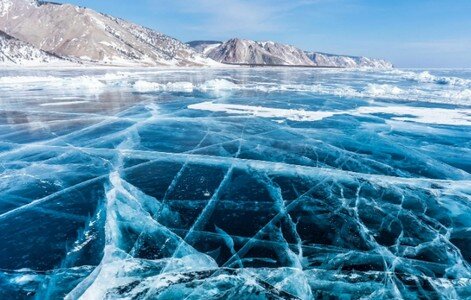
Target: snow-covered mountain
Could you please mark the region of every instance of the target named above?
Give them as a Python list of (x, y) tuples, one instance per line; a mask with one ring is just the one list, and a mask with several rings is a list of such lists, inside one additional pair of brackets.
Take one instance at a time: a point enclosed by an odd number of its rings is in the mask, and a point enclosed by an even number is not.
[(337, 67), (354, 68), (361, 67), (384, 68), (392, 68), (393, 64), (385, 60), (377, 59), (373, 59), (365, 57), (352, 56), (338, 55), (316, 52), (305, 52), (308, 57), (318, 66), (328, 66)]
[(144, 27), (88, 9), (67, 4), (60, 4), (31, 0), (0, 0), (0, 29), (12, 36), (35, 46), (42, 50), (61, 56), (71, 57), (94, 63), (117, 65), (172, 66), (199, 66), (216, 64), (210, 59), (206, 58), (178, 40)]
[(1, 31), (0, 32), (0, 65), (25, 65), (32, 66), (48, 64), (68, 64), (69, 62), (57, 56), (39, 49), (28, 43), (19, 40)]
[(347, 67), (351, 68), (360, 67), (389, 68), (393, 67), (391, 63), (384, 60), (372, 59), (364, 57), (346, 56), (304, 51), (292, 46), (269, 41), (270, 42), (258, 42), (250, 40), (236, 39), (232, 39), (226, 42), (208, 41), (196, 41), (187, 43), (196, 51), (219, 62), (234, 64), (250, 64), (273, 65), (297, 65), (308, 66), (331, 67)]
[(232, 39), (222, 43), (218, 43), (190, 42), (189, 45), (196, 45), (194, 49), (212, 59), (222, 63), (239, 64), (253, 64), (276, 65), (309, 65), (314, 66), (314, 64), (303, 51), (292, 46), (273, 42), (259, 42), (250, 40), (238, 39)]

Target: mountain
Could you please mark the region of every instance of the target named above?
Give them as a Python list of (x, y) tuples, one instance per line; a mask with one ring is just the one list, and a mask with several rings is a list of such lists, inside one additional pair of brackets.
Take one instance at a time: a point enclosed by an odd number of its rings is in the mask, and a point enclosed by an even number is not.
[(118, 18), (96, 12), (90, 9), (75, 6), (68, 4), (60, 4), (31, 0), (0, 0), (0, 30), (20, 40), (25, 41), (43, 50), (60, 56), (78, 58), (84, 61), (92, 63), (116, 65), (165, 66), (199, 66), (216, 64), (210, 59), (206, 58), (178, 40), (155, 31)]
[(28, 43), (19, 40), (1, 31), (0, 32), (0, 65), (27, 65), (31, 66), (49, 64), (68, 64), (69, 62), (53, 54), (41, 50)]
[(219, 62), (230, 64), (251, 64), (274, 65), (283, 65), (292, 66), (296, 65), (326, 67), (347, 67), (352, 68), (359, 67), (392, 68), (392, 64), (384, 60), (372, 59), (364, 57), (347, 56), (304, 51), (292, 46), (269, 41), (270, 42), (259, 42), (250, 40), (236, 39), (232, 39), (226, 42), (208, 41), (197, 41), (189, 42), (188, 45), (198, 52), (206, 56)]
[(340, 67), (351, 68), (362, 67), (385, 68), (392, 68), (393, 64), (385, 60), (376, 59), (372, 59), (365, 57), (352, 56), (338, 55), (316, 52), (305, 52), (308, 57), (318, 66), (327, 66)]
[(258, 42), (250, 40), (238, 39), (232, 39), (222, 43), (213, 44), (200, 42), (190, 42), (189, 44), (198, 45), (194, 49), (216, 61), (228, 64), (255, 64), (278, 65), (305, 65), (314, 66), (314, 64), (307, 56), (304, 52), (292, 46), (273, 42)]
[[(196, 41), (185, 44), (175, 39), (151, 29), (83, 7), (35, 0), (0, 0), (0, 30), (6, 33), (1, 47), (5, 48), (2, 61), (15, 61), (8, 57), (18, 56), (17, 60), (25, 64), (29, 56), (33, 61), (62, 58), (88, 64), (126, 66), (209, 66), (221, 63), (232, 64), (252, 64), (298, 66), (361, 67), (389, 68), (393, 65), (383, 60), (303, 51), (293, 46), (269, 41), (263, 42), (240, 39), (232, 39), (226, 42), (212, 41)], [(21, 41), (25, 44), (20, 48)], [(13, 44), (12, 36), (16, 39)]]

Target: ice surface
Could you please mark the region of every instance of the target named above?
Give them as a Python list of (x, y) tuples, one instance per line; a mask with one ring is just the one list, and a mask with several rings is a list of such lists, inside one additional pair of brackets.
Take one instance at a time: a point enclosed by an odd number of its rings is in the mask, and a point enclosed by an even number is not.
[[(471, 297), (471, 115), (469, 101), (448, 96), (466, 92), (470, 71), (417, 72), (401, 71), (286, 69), (193, 70), (14, 70), (0, 71), (0, 299), (466, 299)], [(415, 78), (453, 78), (453, 83)]]

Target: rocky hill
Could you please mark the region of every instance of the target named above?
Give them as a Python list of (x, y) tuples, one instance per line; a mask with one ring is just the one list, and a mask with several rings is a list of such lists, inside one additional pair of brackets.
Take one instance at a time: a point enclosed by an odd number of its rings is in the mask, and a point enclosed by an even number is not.
[(219, 62), (234, 64), (256, 64), (279, 65), (310, 65), (314, 66), (314, 64), (307, 56), (304, 52), (292, 46), (273, 42), (258, 42), (250, 40), (238, 39), (233, 39), (220, 44), (207, 44), (202, 48), (203, 43), (200, 43), (199, 48), (194, 48), (208, 57)]
[(204, 57), (180, 41), (163, 34), (118, 18), (96, 12), (87, 8), (83, 8), (67, 4), (59, 4), (30, 0), (0, 0), (0, 29), (12, 36), (33, 45), (42, 50), (61, 56), (77, 58), (86, 62), (114, 65), (169, 66), (198, 66), (215, 64), (213, 61)]

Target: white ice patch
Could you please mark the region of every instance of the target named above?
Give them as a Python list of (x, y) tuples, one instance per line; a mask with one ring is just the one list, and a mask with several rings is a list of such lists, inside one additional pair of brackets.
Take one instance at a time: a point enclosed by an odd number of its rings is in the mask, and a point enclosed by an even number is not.
[(394, 106), (376, 107), (370, 106), (372, 107), (362, 107), (356, 110), (356, 114), (387, 114), (398, 115), (392, 118), (392, 119), (400, 121), (406, 121), (429, 124), (471, 126), (471, 109), (454, 109), (432, 108), (401, 106)]
[(133, 85), (133, 88), (139, 92), (144, 92), (161, 91), (163, 85), (159, 83), (151, 82), (140, 80)]
[(405, 79), (422, 83), (431, 83), (443, 85), (447, 85), (467, 87), (471, 86), (471, 80), (462, 78), (456, 77), (436, 76), (431, 74), (430, 72), (426, 71), (419, 73), (411, 72), (407, 72), (399, 70), (395, 72), (403, 76), (400, 76)]
[(23, 90), (26, 86), (29, 88), (59, 88), (82, 89), (95, 91), (104, 89), (110, 86), (125, 86), (129, 85), (128, 79), (134, 74), (131, 73), (120, 72), (116, 73), (108, 73), (101, 75), (68, 77), (46, 76), (10, 76), (0, 77), (0, 88), (19, 89)]
[(363, 98), (375, 98), (397, 100), (405, 100), (434, 103), (441, 103), (465, 105), (469, 104), (468, 101), (471, 100), (471, 89), (437, 90), (425, 90), (416, 88), (404, 89), (388, 84), (369, 84), (362, 92), (350, 95), (353, 97), (357, 96)]
[(64, 87), (73, 89), (77, 89), (96, 90), (105, 88), (106, 84), (100, 78), (93, 76), (85, 76), (65, 78), (49, 76), (44, 77), (26, 76), (21, 76), (17, 77), (0, 77), (0, 86), (6, 86), (11, 89), (24, 89), (25, 85), (31, 88), (37, 87), (44, 88), (57, 88)]
[(69, 101), (53, 102), (40, 104), (40, 106), (46, 107), (53, 106), (63, 106), (74, 105), (86, 103), (90, 102), (85, 100), (81, 100), (79, 101)]
[(357, 109), (340, 111), (310, 111), (290, 109), (271, 108), (258, 106), (254, 106), (208, 102), (188, 105), (188, 109), (217, 112), (223, 112), (228, 114), (243, 115), (249, 115), (257, 117), (283, 119), (301, 122), (306, 122), (319, 121), (332, 116), (344, 114), (359, 116), (363, 115), (380, 114), (387, 114), (396, 115), (391, 119), (402, 121), (406, 121), (429, 124), (454, 125), (471, 126), (471, 110), (461, 109), (453, 109), (431, 108), (403, 106), (384, 106), (361, 107)]
[(16, 277), (14, 277), (11, 281), (16, 284), (21, 285), (25, 285), (32, 282), (36, 281), (38, 278), (38, 276), (29, 274), (23, 274), (25, 275), (20, 275)]
[(165, 84), (158, 83), (139, 80), (133, 86), (134, 89), (140, 92), (150, 92), (159, 91), (182, 92), (192, 92), (194, 89), (194, 85), (190, 82), (172, 82)]
[(211, 90), (227, 90), (240, 89), (240, 87), (236, 84), (227, 80), (223, 79), (212, 79), (214, 80), (210, 80), (199, 86), (199, 90), (200, 89), (204, 91)]
[(156, 92), (160, 91), (181, 92), (191, 92), (194, 90), (198, 90), (206, 92), (209, 91), (223, 91), (228, 90), (241, 89), (241, 87), (227, 80), (223, 79), (214, 79), (195, 86), (190, 82), (172, 82), (164, 84), (156, 82), (152, 82), (141, 80), (136, 81), (133, 86), (134, 89), (140, 92)]
[(405, 93), (403, 90), (395, 86), (390, 85), (386, 84), (368, 84), (368, 85), (364, 91), (363, 90), (363, 95), (370, 97), (392, 97), (402, 95)]
[(224, 112), (229, 114), (248, 115), (265, 118), (281, 118), (296, 121), (318, 121), (336, 114), (338, 112), (318, 111), (309, 111), (286, 109), (272, 108), (257, 106), (240, 105), (232, 104), (227, 104), (208, 102), (204, 102), (202, 103), (195, 104), (187, 106), (190, 109), (217, 112)]

